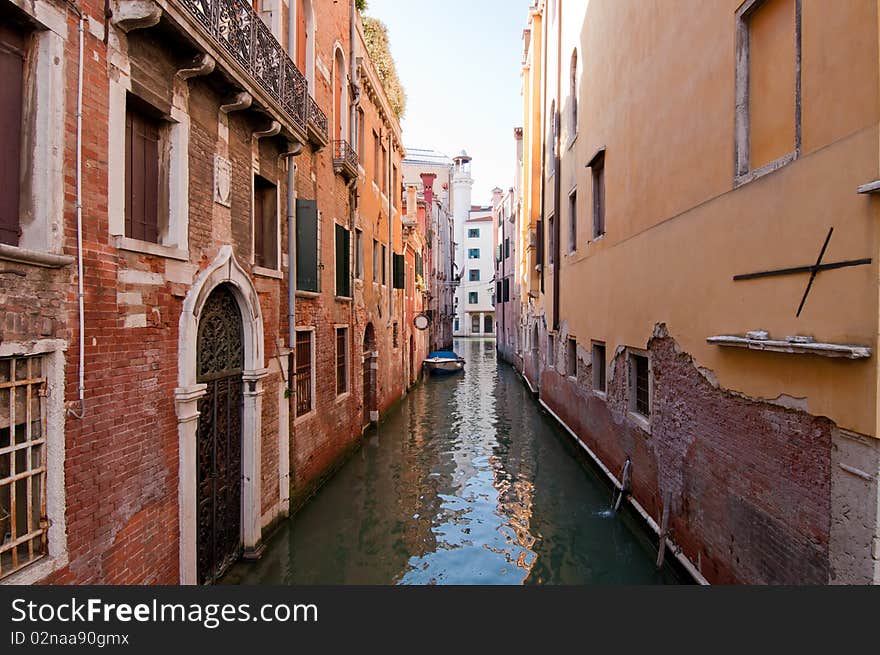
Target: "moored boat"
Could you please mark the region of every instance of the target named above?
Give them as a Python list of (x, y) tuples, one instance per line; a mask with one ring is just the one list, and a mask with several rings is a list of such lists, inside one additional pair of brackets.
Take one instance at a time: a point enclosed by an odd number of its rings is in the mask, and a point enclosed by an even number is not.
[(423, 363), (426, 369), (431, 373), (439, 375), (455, 373), (464, 369), (465, 360), (452, 351), (435, 351), (430, 353)]

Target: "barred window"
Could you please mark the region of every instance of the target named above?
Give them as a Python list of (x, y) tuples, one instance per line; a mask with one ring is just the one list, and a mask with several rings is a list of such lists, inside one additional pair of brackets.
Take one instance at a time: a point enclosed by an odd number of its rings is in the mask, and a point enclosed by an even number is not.
[(296, 417), (302, 416), (312, 411), (312, 380), (313, 376), (312, 355), (312, 331), (296, 331), (296, 367), (295, 371), (296, 393)]
[(635, 412), (647, 418), (650, 416), (650, 394), (649, 371), (649, 361), (646, 356), (630, 353), (630, 409)]
[(47, 553), (46, 478), (45, 400), (47, 387), (42, 357), (0, 357), (0, 579), (30, 564)]
[(336, 333), (336, 386), (337, 396), (348, 392), (348, 328), (337, 328)]

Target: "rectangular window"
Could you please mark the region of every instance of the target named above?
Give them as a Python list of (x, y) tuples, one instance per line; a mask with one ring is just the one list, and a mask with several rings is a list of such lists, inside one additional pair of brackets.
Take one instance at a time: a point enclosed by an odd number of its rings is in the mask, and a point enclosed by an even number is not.
[(468, 303), (474, 305), (475, 305), (479, 303), (479, 293), (477, 292), (469, 292), (468, 297)]
[(458, 318), (457, 318), (455, 319), (454, 320), (454, 331), (457, 332), (459, 331), (460, 323)]
[(159, 147), (160, 121), (130, 101), (126, 108), (125, 179), (126, 183), (125, 204), (125, 237), (155, 243), (159, 243), (159, 186), (160, 170)]
[(477, 229), (469, 229), (468, 232), (468, 238), (479, 238), (480, 236), (480, 231), (477, 227)]
[(589, 164), (592, 172), (593, 216), (593, 239), (599, 238), (605, 234), (605, 175), (604, 170), (605, 154), (604, 150), (598, 153)]
[(356, 150), (361, 155), (360, 160), (363, 166), (364, 162), (367, 144), (365, 142), (365, 120), (364, 113), (362, 108), (358, 108), (357, 113), (357, 117), (358, 125)]
[(44, 416), (47, 386), (43, 357), (6, 357), (0, 360), (0, 579), (28, 565), (45, 555), (46, 532), (48, 525), (45, 514), (47, 454)]
[(24, 83), (24, 65), (26, 53), (26, 35), (5, 21), (0, 24), (0, 80), (3, 80), (3, 93), (0, 93), (0, 243), (18, 246), (20, 233), (21, 160)]
[(478, 314), (473, 314), (471, 318), (471, 333), (475, 334), (479, 334), (481, 332), (480, 317)]
[(311, 412), (313, 407), (312, 391), (313, 387), (313, 331), (298, 330), (296, 334), (296, 354), (295, 381), (296, 403), (296, 416), (300, 417)]
[(577, 192), (573, 191), (569, 197), (569, 252), (572, 253), (577, 250)]
[(554, 266), (557, 262), (558, 250), (557, 235), (555, 229), (555, 215), (551, 214), (548, 219), (548, 233), (549, 255), (549, 265)]
[(381, 146), (382, 159), (381, 160), (382, 165), (380, 177), (381, 179), (380, 188), (383, 193), (387, 193), (388, 177), (388, 153), (384, 143)]
[(468, 249), (468, 258), (471, 259), (479, 259), (480, 257), (480, 249), (478, 248)]
[(363, 234), (361, 230), (356, 229), (355, 234), (355, 277), (362, 280), (364, 276), (363, 267)]
[(380, 248), (378, 240), (373, 239), (372, 257), (373, 265), (372, 278), (374, 283), (378, 283), (380, 280)]
[(735, 158), (736, 165), (735, 184), (742, 184), (759, 175), (774, 170), (798, 157), (801, 149), (801, 0), (746, 0), (737, 11), (737, 44)]
[(577, 376), (577, 344), (576, 339), (569, 337), (566, 350), (566, 367), (568, 376), (575, 377)]
[(510, 238), (506, 236), (504, 244), (504, 258), (506, 259), (510, 257)]
[(254, 262), (256, 266), (273, 270), (278, 269), (278, 226), (277, 203), (277, 186), (259, 175), (254, 175), (253, 215), (254, 243)]
[(510, 277), (504, 278), (503, 283), (503, 302), (510, 302)]
[(503, 284), (501, 280), (496, 282), (496, 290), (493, 299), (493, 305), (495, 305), (495, 301), (503, 302)]
[(399, 348), (399, 324), (395, 321), (392, 326), (392, 344), (394, 349)]
[(393, 166), (393, 184), (391, 189), (393, 206), (396, 208), (400, 207), (402, 192), (399, 180), (399, 174), (397, 166)]
[(296, 272), (297, 276), (296, 285), (297, 290), (316, 293), (320, 291), (319, 282), (318, 216), (316, 200), (296, 200)]
[(337, 397), (349, 391), (348, 358), (348, 328), (337, 328), (336, 333), (336, 391)]
[(381, 163), (380, 158), (380, 139), (378, 134), (374, 129), (373, 134), (373, 180), (378, 186), (380, 182)]
[(480, 270), (476, 269), (472, 269), (470, 270), (469, 271), (469, 281), (473, 282), (480, 281)]
[(540, 285), (540, 289), (543, 294), (545, 289), (544, 280), (545, 248), (545, 237), (544, 239), (543, 219), (538, 219), (536, 223), (537, 254), (536, 257), (537, 261), (536, 266), (539, 267)]
[(350, 231), (337, 223), (335, 226), (335, 243), (336, 297), (347, 298), (351, 296), (350, 279), (351, 274), (350, 263)]
[(592, 347), (592, 382), (593, 390), (604, 393), (606, 390), (606, 348), (604, 343), (593, 342)]
[(556, 338), (554, 334), (548, 334), (548, 341), (547, 362), (549, 367), (555, 367), (556, 361)]
[(405, 262), (404, 255), (395, 253), (393, 253), (393, 289), (405, 289)]
[(382, 244), (381, 249), (381, 284), (386, 286), (387, 282), (387, 246), (384, 244)]
[(630, 352), (629, 354), (630, 410), (637, 413), (646, 418), (650, 417), (650, 394), (649, 371), (649, 361), (647, 356)]

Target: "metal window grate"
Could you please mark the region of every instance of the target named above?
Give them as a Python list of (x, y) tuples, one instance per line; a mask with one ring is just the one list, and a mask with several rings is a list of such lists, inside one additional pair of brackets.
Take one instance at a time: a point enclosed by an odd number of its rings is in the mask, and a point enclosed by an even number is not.
[(347, 350), (348, 339), (347, 336), (348, 332), (347, 328), (338, 328), (336, 338), (336, 383), (337, 395), (341, 395), (348, 391)]
[(0, 578), (7, 576), (42, 557), (47, 552), (47, 528), (45, 492), (46, 480), (45, 400), (47, 387), (42, 358), (32, 357), (0, 358)]
[(633, 384), (634, 390), (635, 411), (646, 417), (650, 416), (649, 387), (649, 367), (647, 357), (639, 355), (631, 355), (632, 359)]
[(312, 332), (301, 331), (296, 334), (296, 369), (295, 374), (296, 396), (296, 417), (302, 416), (309, 413), (312, 408)]

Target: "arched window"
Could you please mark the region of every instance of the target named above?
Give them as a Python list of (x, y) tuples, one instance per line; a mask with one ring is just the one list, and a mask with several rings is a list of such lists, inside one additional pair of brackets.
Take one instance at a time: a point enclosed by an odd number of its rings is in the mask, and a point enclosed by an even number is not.
[(577, 50), (575, 49), (572, 54), (570, 77), (570, 92), (571, 114), (571, 124), (570, 126), (572, 138), (578, 131), (578, 102), (577, 79), (577, 69), (578, 65), (577, 56)]
[(346, 70), (345, 61), (341, 49), (337, 48), (335, 52), (334, 61), (333, 77), (334, 123), (334, 139), (342, 140), (346, 140), (346, 106), (347, 106), (345, 94)]

